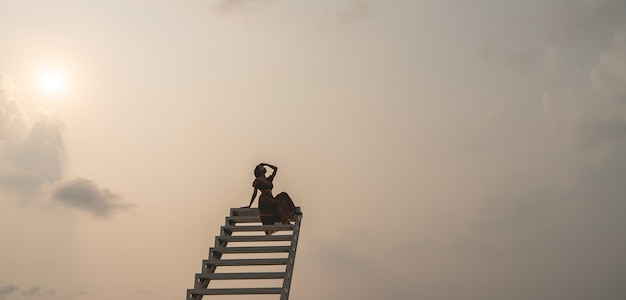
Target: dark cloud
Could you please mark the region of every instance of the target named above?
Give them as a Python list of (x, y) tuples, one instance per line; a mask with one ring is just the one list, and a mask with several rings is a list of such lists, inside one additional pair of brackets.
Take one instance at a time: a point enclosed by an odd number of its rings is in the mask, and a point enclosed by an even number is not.
[(82, 178), (76, 178), (70, 181), (58, 183), (52, 189), (53, 191), (51, 195), (53, 199), (62, 203), (70, 207), (88, 212), (100, 217), (109, 217), (114, 211), (121, 210), (127, 210), (134, 206), (133, 204), (122, 202), (120, 196), (105, 188), (101, 188), (94, 182), (90, 180)]
[(0, 299), (4, 299), (6, 295), (10, 294), (20, 289), (18, 288), (20, 287), (13, 285), (7, 285), (3, 286), (0, 286)]

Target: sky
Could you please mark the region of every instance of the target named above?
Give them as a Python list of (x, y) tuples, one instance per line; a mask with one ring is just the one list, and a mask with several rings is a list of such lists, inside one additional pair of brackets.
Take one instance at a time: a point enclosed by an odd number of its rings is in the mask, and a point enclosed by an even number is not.
[(230, 208), (249, 204), (254, 166), (262, 161), (279, 167), (273, 192), (287, 191), (304, 214), (291, 293), (292, 299), (557, 300), (626, 299), (626, 17), (626, 0), (459, 1), (410, 0), (192, 0), (72, 1), (0, 0), (0, 300), (31, 300), (180, 299), (186, 295)]

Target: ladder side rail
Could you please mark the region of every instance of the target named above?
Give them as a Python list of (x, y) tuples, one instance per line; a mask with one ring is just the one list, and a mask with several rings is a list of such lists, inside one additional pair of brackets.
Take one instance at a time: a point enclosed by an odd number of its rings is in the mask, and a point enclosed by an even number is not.
[(299, 236), (302, 214), (300, 208), (301, 207), (297, 207), (298, 213), (295, 219), (295, 224), (293, 230), (292, 236), (291, 249), (288, 258), (285, 274), (285, 278), (283, 282), (283, 286), (281, 295), (280, 300), (288, 300), (293, 273), (294, 266), (297, 247)]
[[(215, 247), (227, 247), (228, 241), (220, 239), (220, 237), (228, 236), (232, 236), (232, 231), (224, 230), (224, 225), (220, 229), (220, 236), (215, 236)], [(209, 286), (210, 279), (206, 278), (200, 278), (196, 275), (194, 278), (194, 290), (205, 289)], [(201, 274), (214, 273), (217, 267), (216, 265), (208, 265), (203, 262)], [(214, 252), (209, 249), (208, 260), (220, 260), (223, 254), (224, 253), (218, 252)], [(187, 300), (202, 300), (203, 296), (202, 294), (193, 294), (188, 291)], [(228, 219), (227, 217), (225, 225), (229, 225)], [(231, 215), (233, 213), (231, 208)]]

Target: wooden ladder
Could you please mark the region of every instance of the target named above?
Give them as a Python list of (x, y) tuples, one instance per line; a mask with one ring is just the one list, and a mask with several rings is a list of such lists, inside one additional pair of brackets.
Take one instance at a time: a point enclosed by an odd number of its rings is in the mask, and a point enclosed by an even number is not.
[[(195, 275), (194, 288), (187, 290), (187, 300), (201, 300), (204, 295), (247, 295), (280, 294), (280, 300), (288, 300), (293, 271), (302, 215), (300, 207), (297, 207), (297, 214), (290, 220), (291, 224), (261, 225), (258, 208), (231, 208), (230, 213), (220, 231), (220, 235), (215, 237), (215, 246), (209, 249), (208, 259), (202, 261), (202, 272)], [(282, 279), (282, 286), (260, 287), (249, 287), (241, 281), (260, 279)], [(216, 280), (227, 281), (232, 285), (241, 285), (247, 287), (210, 288), (209, 283)], [(276, 272), (260, 272), (265, 266), (280, 266), (285, 265), (284, 271)], [(243, 267), (247, 272), (222, 272), (222, 268), (233, 267)], [(223, 254), (235, 257), (261, 255), (262, 259), (255, 257), (222, 259)], [(279, 231), (273, 235), (266, 236), (264, 231)], [(273, 245), (267, 246), (265, 242), (273, 242), (271, 244), (290, 244), (288, 245)], [(229, 242), (237, 243), (237, 246), (228, 246)], [(284, 234), (285, 230), (292, 234)], [(237, 225), (241, 223), (246, 225)]]

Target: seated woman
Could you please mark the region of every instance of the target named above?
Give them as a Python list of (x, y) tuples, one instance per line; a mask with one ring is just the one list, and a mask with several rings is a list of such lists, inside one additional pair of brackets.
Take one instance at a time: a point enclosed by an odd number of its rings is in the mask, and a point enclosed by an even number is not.
[[(258, 189), (261, 191), (258, 206), (261, 220), (264, 225), (272, 225), (280, 221), (283, 224), (290, 224), (289, 220), (297, 211), (293, 202), (287, 193), (283, 192), (280, 193), (274, 197), (272, 193), (273, 183), (272, 183), (277, 171), (277, 167), (265, 163), (261, 163), (255, 167), (254, 171), (255, 179), (252, 185), (254, 189), (250, 203), (247, 207), (251, 207), (256, 197)], [(265, 176), (266, 172), (265, 166), (270, 167), (273, 171), (271, 175), (267, 177)], [(270, 235), (276, 231), (265, 231), (266, 235)]]

